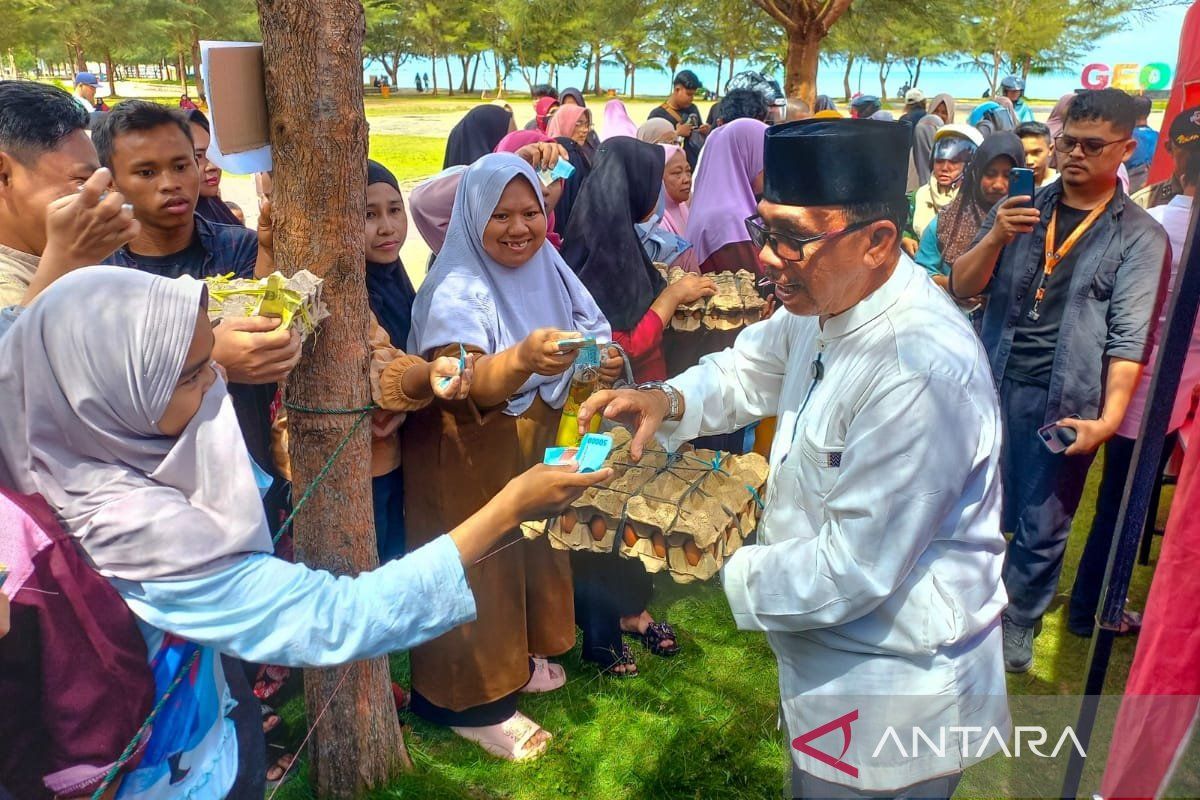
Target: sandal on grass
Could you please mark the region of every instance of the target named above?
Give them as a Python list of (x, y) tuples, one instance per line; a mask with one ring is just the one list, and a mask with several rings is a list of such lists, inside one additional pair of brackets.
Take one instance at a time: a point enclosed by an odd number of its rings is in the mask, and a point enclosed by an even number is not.
[(291, 753), (284, 753), (268, 766), (266, 774), (266, 780), (267, 788), (272, 790), (284, 782), (285, 778), (288, 779), (294, 774), (291, 769), (296, 756)]
[(561, 665), (549, 662), (546, 658), (531, 657), (532, 671), (530, 679), (519, 691), (523, 693), (547, 693), (561, 688), (566, 682), (565, 670)]
[(513, 716), (501, 723), (489, 726), (473, 727), (451, 727), (456, 734), (477, 744), (490, 754), (509, 761), (524, 761), (536, 758), (544, 753), (552, 736), (535, 722), (518, 711)]
[(285, 728), (282, 717), (269, 705), (261, 704), (262, 720), (262, 728), (264, 736), (269, 743), (275, 742), (281, 739), (285, 732)]
[[(671, 625), (665, 622), (655, 622), (648, 625), (644, 633), (631, 632), (626, 632), (627, 635), (640, 640), (645, 647), (654, 655), (662, 657), (670, 657), (676, 655), (680, 650), (677, 634)], [(671, 641), (670, 645), (664, 645), (663, 641)]]
[(633, 678), (639, 676), (637, 665), (631, 650), (627, 644), (622, 643), (620, 656), (609, 665), (601, 670), (602, 674), (618, 678)]

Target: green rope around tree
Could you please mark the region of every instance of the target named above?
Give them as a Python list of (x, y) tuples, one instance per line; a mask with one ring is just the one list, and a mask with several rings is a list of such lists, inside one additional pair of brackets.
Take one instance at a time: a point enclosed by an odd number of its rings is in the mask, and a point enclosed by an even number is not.
[[(359, 415), (305, 491), (294, 505), (292, 511), (279, 528), (272, 540), (276, 543), (327, 476), (332, 467), (370, 413), (379, 407), (375, 404), (349, 409), (319, 409), (285, 403), (287, 409), (303, 413), (331, 415), (354, 414)], [(178, 671), (147, 717), (98, 787), (91, 796), (91, 800), (99, 800), (115, 779), (120, 770), (126, 766), (154, 721), (183, 678), (198, 660), (200, 653), (199, 648)]]

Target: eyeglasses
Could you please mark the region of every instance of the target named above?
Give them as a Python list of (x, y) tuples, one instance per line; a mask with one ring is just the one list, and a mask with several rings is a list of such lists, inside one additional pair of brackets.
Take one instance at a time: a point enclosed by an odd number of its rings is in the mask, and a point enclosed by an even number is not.
[(575, 130), (582, 130), (586, 129), (589, 130), (592, 128), (592, 124), (591, 120), (585, 117), (580, 117), (575, 124)]
[(782, 260), (799, 263), (806, 259), (805, 250), (806, 245), (834, 238), (860, 229), (879, 221), (879, 218), (863, 221), (835, 230), (809, 237), (799, 237), (772, 231), (763, 224), (761, 215), (755, 214), (745, 219), (745, 225), (755, 250), (760, 250), (765, 246), (769, 245), (772, 251)]
[(1057, 151), (1064, 154), (1070, 154), (1079, 145), (1085, 157), (1097, 157), (1108, 147), (1112, 145), (1127, 142), (1128, 138), (1106, 141), (1098, 139), (1079, 139), (1061, 132), (1054, 139), (1054, 146)]

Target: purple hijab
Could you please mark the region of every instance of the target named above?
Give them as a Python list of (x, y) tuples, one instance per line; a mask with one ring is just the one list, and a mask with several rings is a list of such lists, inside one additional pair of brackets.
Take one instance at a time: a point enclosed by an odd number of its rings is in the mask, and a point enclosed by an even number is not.
[(602, 142), (617, 136), (626, 136), (632, 138), (637, 138), (638, 127), (631, 119), (623, 102), (616, 98), (607, 102), (604, 108), (604, 123), (600, 132), (600, 138)]
[(762, 172), (766, 124), (754, 119), (742, 118), (716, 128), (706, 141), (694, 181), (685, 239), (693, 244), (698, 262), (703, 264), (711, 254), (728, 244), (747, 241), (749, 237), (743, 221), (758, 210), (752, 181)]

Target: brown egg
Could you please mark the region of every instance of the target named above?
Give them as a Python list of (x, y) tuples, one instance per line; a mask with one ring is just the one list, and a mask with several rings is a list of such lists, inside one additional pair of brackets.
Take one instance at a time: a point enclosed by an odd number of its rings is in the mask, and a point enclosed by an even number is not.
[(693, 540), (689, 540), (684, 543), (683, 548), (684, 554), (689, 565), (693, 566), (697, 566), (701, 559), (702, 553)]
[(662, 558), (666, 558), (667, 549), (665, 539), (661, 533), (655, 533), (652, 537), (652, 543), (654, 552), (657, 557)]
[(626, 546), (632, 547), (636, 544), (638, 537), (634, 529), (629, 523), (624, 526), (623, 540)]
[(560, 531), (564, 534), (568, 534), (572, 532), (577, 524), (578, 520), (577, 514), (573, 509), (569, 509), (560, 516)]
[(589, 522), (589, 528), (593, 539), (598, 542), (603, 539), (607, 531), (606, 525), (603, 519), (600, 515), (594, 515)]

